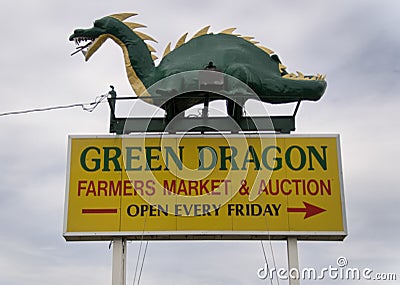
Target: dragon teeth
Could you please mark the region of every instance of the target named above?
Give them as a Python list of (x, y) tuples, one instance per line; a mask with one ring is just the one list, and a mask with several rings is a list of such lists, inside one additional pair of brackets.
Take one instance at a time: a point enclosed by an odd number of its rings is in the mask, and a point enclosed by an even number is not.
[(310, 80), (319, 81), (323, 81), (326, 79), (326, 75), (317, 74), (317, 75), (311, 77), (309, 76), (304, 76), (304, 74), (298, 71), (297, 70), (297, 75), (293, 73), (291, 73), (281, 76), (286, 79), (297, 80)]
[(76, 45), (78, 45), (82, 42), (86, 42), (89, 41), (93, 42), (95, 39), (93, 38), (81, 37), (78, 37), (74, 38), (74, 41)]

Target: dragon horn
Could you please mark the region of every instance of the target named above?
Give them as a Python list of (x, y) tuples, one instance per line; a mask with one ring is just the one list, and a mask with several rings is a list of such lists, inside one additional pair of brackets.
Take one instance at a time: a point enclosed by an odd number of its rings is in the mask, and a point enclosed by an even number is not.
[(118, 14), (114, 14), (109, 16), (112, 17), (122, 22), (123, 21), (128, 18), (134, 16), (139, 15), (136, 13), (120, 13)]
[(125, 22), (124, 24), (126, 25), (133, 30), (139, 28), (145, 28), (148, 26), (141, 24), (137, 23)]

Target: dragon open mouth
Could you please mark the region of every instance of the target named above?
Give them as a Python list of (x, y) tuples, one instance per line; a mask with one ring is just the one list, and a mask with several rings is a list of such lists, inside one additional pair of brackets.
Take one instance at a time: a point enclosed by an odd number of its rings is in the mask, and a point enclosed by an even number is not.
[(296, 74), (292, 73), (288, 73), (281, 76), (284, 78), (294, 80), (312, 80), (321, 81), (325, 81), (326, 77), (326, 75), (319, 74), (310, 76), (311, 75), (305, 75), (302, 73), (298, 71), (297, 70)]
[(96, 38), (79, 37), (75, 37), (77, 38), (73, 38), (74, 41), (77, 46), (76, 49), (71, 55), (72, 56), (80, 52), (82, 52), (85, 56), (90, 46), (94, 43), (95, 39)]

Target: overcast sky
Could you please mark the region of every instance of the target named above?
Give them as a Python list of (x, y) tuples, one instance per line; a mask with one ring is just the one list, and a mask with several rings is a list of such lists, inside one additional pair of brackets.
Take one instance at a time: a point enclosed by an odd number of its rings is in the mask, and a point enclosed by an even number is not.
[[(124, 70), (122, 54), (118, 46), (108, 41), (86, 64), (81, 55), (70, 56), (76, 46), (67, 39), (76, 27), (90, 27), (95, 19), (118, 12), (138, 12), (136, 20), (148, 26), (146, 32), (158, 40), (157, 49), (160, 58), (168, 41), (175, 42), (186, 31), (191, 35), (210, 23), (214, 32), (230, 27), (237, 27), (239, 33), (253, 36), (264, 45), (274, 50), (290, 71), (301, 71), (307, 74), (320, 73), (327, 75), (328, 88), (322, 100), (316, 103), (304, 102), (298, 112), (296, 133), (339, 133), (341, 137), (346, 207), (349, 234), (344, 242), (299, 242), (299, 266), (320, 268), (336, 265), (337, 257), (344, 256), (352, 267), (369, 268), (378, 273), (397, 273), (400, 280), (400, 247), (398, 241), (400, 233), (399, 153), (400, 61), (400, 2), (396, 0), (328, 1), (163, 1), (51, 1), (47, 0), (25, 1), (1, 1), (0, 29), (2, 40), (0, 53), (1, 113), (11, 111), (93, 101), (95, 97), (108, 92), (111, 83), (120, 95), (133, 95)], [(67, 149), (67, 135), (72, 134), (107, 134), (109, 114), (107, 104), (102, 104), (91, 114), (79, 108), (30, 114), (0, 117), (0, 242), (0, 284), (9, 285), (38, 284), (42, 285), (111, 284), (111, 253), (106, 242), (81, 242), (67, 243), (62, 236)], [(272, 284), (257, 278), (257, 269), (265, 264), (260, 242), (150, 242), (140, 284)], [(285, 242), (266, 242), (269, 263), (276, 261), (276, 267), (286, 267)], [(132, 284), (140, 242), (131, 242), (129, 246), (127, 284)], [(364, 284), (363, 281), (325, 281), (321, 284)], [(370, 284), (396, 284), (396, 281), (383, 281)], [(305, 280), (302, 284), (318, 284)]]

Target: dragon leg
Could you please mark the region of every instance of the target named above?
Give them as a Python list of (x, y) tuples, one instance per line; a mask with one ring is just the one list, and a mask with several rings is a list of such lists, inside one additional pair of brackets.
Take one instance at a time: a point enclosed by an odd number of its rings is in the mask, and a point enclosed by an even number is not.
[(244, 103), (254, 95), (250, 89), (247, 84), (251, 81), (252, 75), (248, 67), (244, 65), (240, 64), (231, 64), (225, 71), (226, 74), (230, 75), (226, 81), (227, 85), (226, 87), (227, 93), (231, 94), (233, 99), (227, 99), (226, 105), (228, 115), (237, 121), (243, 117), (243, 111)]
[(227, 99), (226, 102), (227, 111), (228, 115), (234, 119), (236, 121), (237, 121), (241, 118), (243, 114), (243, 110), (242, 106), (241, 106), (234, 101)]

